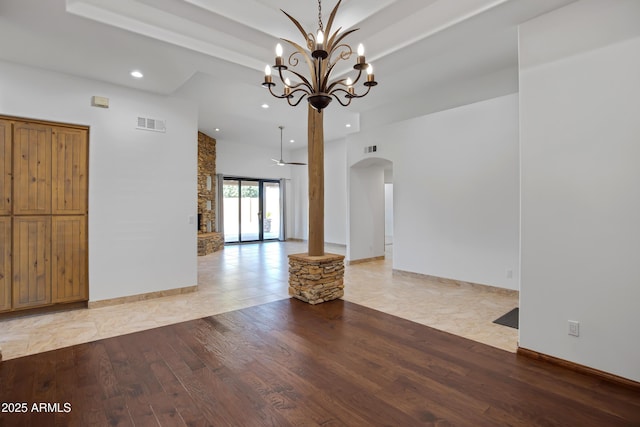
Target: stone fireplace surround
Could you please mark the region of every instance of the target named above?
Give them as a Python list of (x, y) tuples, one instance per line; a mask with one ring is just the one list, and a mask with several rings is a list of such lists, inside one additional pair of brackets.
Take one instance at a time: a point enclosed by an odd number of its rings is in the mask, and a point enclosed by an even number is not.
[(219, 250), (224, 247), (224, 239), (223, 234), (215, 231), (216, 217), (215, 207), (216, 197), (216, 187), (215, 183), (216, 169), (216, 140), (201, 132), (198, 132), (198, 205), (197, 214), (198, 220), (197, 224), (198, 228), (198, 256), (202, 256)]

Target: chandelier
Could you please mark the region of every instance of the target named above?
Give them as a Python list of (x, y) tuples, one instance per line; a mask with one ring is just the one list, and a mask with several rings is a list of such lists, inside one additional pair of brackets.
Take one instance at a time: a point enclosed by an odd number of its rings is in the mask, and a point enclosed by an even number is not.
[[(353, 49), (343, 41), (348, 35), (358, 30), (354, 29), (341, 33), (341, 27), (331, 35), (331, 28), (341, 0), (336, 5), (330, 15), (326, 28), (323, 27), (321, 0), (318, 0), (318, 30), (316, 34), (306, 31), (297, 20), (286, 12), (281, 10), (294, 24), (301, 33), (305, 41), (303, 45), (294, 42), (283, 38), (282, 40), (292, 46), (294, 50), (284, 64), (282, 44), (277, 43), (275, 63), (273, 66), (266, 65), (265, 76), (263, 84), (274, 97), (284, 99), (292, 106), (296, 106), (306, 97), (310, 105), (320, 113), (334, 98), (343, 106), (349, 105), (354, 98), (361, 98), (367, 95), (372, 87), (378, 84), (374, 78), (372, 66), (365, 61), (363, 44), (358, 45), (356, 61), (352, 68), (356, 71), (354, 78), (348, 77), (340, 77), (331, 79), (331, 75), (337, 63), (350, 59), (354, 53)], [(273, 80), (272, 69), (276, 70), (283, 90), (279, 93), (274, 91), (276, 84)], [(366, 70), (366, 80), (363, 79), (364, 92), (356, 93), (356, 87)], [(308, 76), (303, 74), (296, 68), (304, 62), (308, 67)]]

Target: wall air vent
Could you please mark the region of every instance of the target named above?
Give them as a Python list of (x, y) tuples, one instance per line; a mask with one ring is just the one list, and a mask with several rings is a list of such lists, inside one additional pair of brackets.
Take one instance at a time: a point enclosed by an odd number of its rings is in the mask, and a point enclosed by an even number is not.
[(154, 131), (159, 132), (166, 132), (166, 120), (143, 117), (138, 116), (137, 121), (137, 129)]
[(364, 147), (364, 152), (365, 154), (370, 153), (377, 152), (377, 146), (375, 145), (370, 146)]

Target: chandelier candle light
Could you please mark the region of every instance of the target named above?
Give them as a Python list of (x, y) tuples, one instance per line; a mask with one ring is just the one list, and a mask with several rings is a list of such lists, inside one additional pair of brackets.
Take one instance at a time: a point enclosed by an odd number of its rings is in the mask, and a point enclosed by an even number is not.
[[(323, 111), (334, 98), (343, 106), (348, 106), (353, 99), (365, 97), (376, 84), (371, 65), (366, 62), (364, 48), (361, 43), (356, 52), (343, 40), (358, 29), (341, 32), (341, 27), (331, 34), (331, 29), (341, 1), (339, 0), (330, 14), (326, 27), (323, 26), (321, 0), (318, 0), (318, 29), (316, 33), (306, 31), (297, 20), (286, 12), (282, 11), (293, 23), (302, 35), (304, 42), (299, 44), (287, 39), (281, 40), (293, 48), (293, 52), (285, 59), (282, 45), (278, 42), (274, 66), (266, 65), (263, 85), (275, 98), (286, 99), (290, 106), (298, 106), (303, 99), (308, 99), (308, 135), (309, 219), (308, 256), (324, 256), (324, 162)], [(353, 77), (341, 75), (332, 79), (332, 73), (339, 62), (348, 60), (358, 53), (352, 71)], [(355, 86), (361, 83), (364, 89), (358, 92)], [(276, 71), (278, 83), (274, 82), (273, 70)], [(309, 69), (304, 72), (297, 67), (304, 68), (305, 63)]]

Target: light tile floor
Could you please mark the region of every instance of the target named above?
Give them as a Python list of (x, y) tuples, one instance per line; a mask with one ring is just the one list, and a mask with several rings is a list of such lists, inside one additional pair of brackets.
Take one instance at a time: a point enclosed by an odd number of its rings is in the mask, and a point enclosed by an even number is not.
[[(103, 307), (29, 316), (0, 321), (0, 347), (5, 360), (82, 343), (208, 316), (270, 302), (288, 297), (288, 254), (306, 252), (306, 244), (299, 242), (268, 242), (270, 243), (226, 246), (222, 251), (198, 258), (198, 290), (192, 293)], [(393, 274), (390, 253), (385, 260), (347, 266), (345, 272), (345, 300), (369, 307), (512, 352), (517, 348), (518, 330), (494, 324), (491, 322), (518, 305), (517, 296), (491, 292), (479, 288), (444, 284), (422, 278)], [(344, 254), (344, 246), (327, 245), (326, 252)]]

